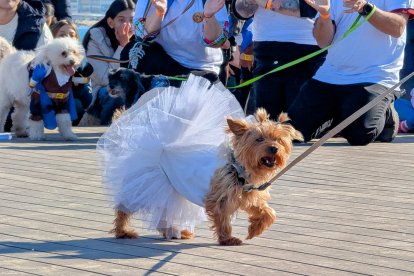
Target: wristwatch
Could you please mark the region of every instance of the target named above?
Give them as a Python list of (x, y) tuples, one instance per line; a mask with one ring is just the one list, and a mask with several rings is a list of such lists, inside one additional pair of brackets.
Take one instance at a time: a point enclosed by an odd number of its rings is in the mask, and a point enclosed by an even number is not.
[(370, 14), (374, 8), (374, 4), (372, 4), (368, 2), (363, 6), (363, 7), (361, 11), (358, 13), (362, 16), (366, 16)]

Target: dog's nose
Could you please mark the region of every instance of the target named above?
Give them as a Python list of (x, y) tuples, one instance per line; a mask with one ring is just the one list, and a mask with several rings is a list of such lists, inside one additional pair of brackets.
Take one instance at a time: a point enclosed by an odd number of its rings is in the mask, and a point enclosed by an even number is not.
[(115, 88), (114, 86), (110, 84), (109, 86), (109, 90), (110, 88), (111, 90)]
[(276, 154), (278, 150), (276, 147), (272, 146), (270, 147), (268, 148), (270, 149), (268, 149), (271, 154)]
[(75, 61), (73, 60), (69, 60), (70, 65), (73, 65), (71, 66), (75, 65)]

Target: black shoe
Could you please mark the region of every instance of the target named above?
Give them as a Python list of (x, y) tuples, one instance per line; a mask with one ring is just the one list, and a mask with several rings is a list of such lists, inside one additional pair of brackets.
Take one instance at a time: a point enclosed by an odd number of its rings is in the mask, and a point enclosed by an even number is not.
[(393, 141), (397, 134), (398, 134), (399, 118), (398, 114), (395, 109), (394, 106), (394, 102), (392, 102), (386, 112), (386, 119), (383, 131), (381, 132), (375, 140), (377, 141), (384, 142), (389, 142)]

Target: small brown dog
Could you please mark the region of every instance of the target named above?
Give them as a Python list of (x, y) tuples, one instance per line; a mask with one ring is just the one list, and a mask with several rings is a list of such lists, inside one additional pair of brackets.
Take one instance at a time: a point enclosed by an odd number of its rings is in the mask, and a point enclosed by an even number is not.
[(239, 209), (246, 211), (249, 216), (249, 226), (247, 240), (259, 235), (273, 224), (276, 219), (276, 212), (266, 203), (270, 198), (268, 186), (270, 185), (269, 181), (276, 175), (277, 171), (284, 167), (291, 153), (293, 140), (303, 140), (302, 135), (286, 122), (289, 120), (285, 112), (280, 115), (277, 122), (270, 120), (267, 113), (264, 109), (260, 109), (256, 112), (255, 117), (258, 123), (253, 124), (243, 120), (226, 119), (229, 127), (228, 132), (232, 133), (232, 144), (233, 150), (231, 160), (223, 167), (217, 170), (212, 180), (209, 193), (206, 195), (205, 206), (209, 218), (213, 223), (212, 227), (218, 240), (221, 245), (239, 245), (243, 242), (232, 235), (231, 216)]
[[(243, 242), (232, 235), (231, 217), (239, 209), (246, 211), (249, 216), (249, 226), (247, 240), (259, 235), (273, 224), (276, 218), (276, 212), (266, 203), (270, 198), (268, 183), (286, 163), (291, 153), (293, 140), (303, 140), (303, 136), (286, 121), (290, 120), (284, 112), (280, 115), (277, 122), (270, 120), (267, 112), (263, 109), (259, 109), (255, 114), (256, 123), (251, 123), (242, 119), (227, 119), (228, 127), (227, 132), (232, 135), (231, 142), (231, 149), (229, 161), (222, 167), (216, 170), (210, 184), (210, 189), (205, 198), (205, 206), (207, 214), (213, 224), (212, 228), (218, 240), (221, 245), (239, 245)], [(131, 215), (116, 209), (113, 232), (117, 238), (136, 238), (138, 234), (127, 227)], [(181, 232), (181, 239), (187, 239), (193, 237), (193, 233), (185, 230)], [(168, 232), (174, 232), (174, 229), (160, 229), (161, 234), (166, 237)]]

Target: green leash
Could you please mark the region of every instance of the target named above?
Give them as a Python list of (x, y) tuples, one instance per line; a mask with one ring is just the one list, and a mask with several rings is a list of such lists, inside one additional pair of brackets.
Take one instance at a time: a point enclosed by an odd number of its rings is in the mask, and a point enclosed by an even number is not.
[(330, 45), (317, 51), (295, 60), (280, 66), (279, 66), (272, 70), (264, 74), (258, 76), (246, 81), (241, 84), (237, 85), (238, 86), (226, 87), (229, 89), (236, 89), (247, 86), (261, 79), (266, 76), (293, 66), (310, 59), (326, 51), (331, 48), (338, 43), (346, 38), (350, 34), (370, 19), (376, 10), (376, 6), (375, 5), (370, 14), (367, 15), (362, 22), (359, 22), (362, 16), (360, 15), (358, 16), (351, 26), (343, 35), (340, 39), (333, 44)]

